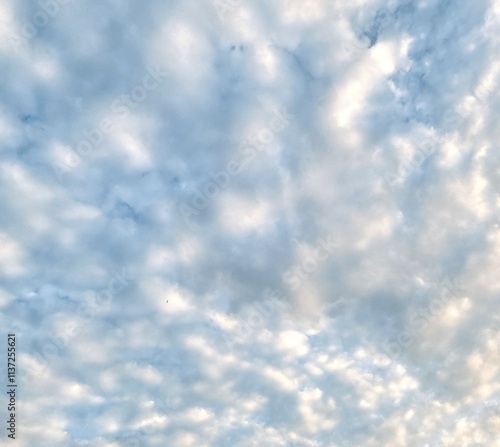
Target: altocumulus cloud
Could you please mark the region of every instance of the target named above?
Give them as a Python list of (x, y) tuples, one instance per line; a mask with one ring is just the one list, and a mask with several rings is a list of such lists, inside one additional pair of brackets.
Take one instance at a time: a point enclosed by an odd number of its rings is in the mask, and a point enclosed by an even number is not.
[(0, 225), (0, 325), (18, 338), (19, 411), (16, 443), (20, 446), (198, 445), (379, 446), (495, 445), (498, 434), (498, 305), (500, 156), (497, 152), (499, 2), (427, 0), (332, 2), (325, 0), (274, 2), (263, 1), (151, 2), (21, 0), (0, 4), (2, 76), (0, 111), (0, 187), (3, 209)]

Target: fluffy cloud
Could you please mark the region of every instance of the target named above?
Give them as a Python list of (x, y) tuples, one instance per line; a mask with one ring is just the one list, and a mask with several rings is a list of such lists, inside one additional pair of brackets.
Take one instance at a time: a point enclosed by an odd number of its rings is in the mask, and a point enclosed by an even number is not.
[(57, 0), (23, 1), (1, 5), (3, 82), (0, 110), (2, 219), (0, 225), (0, 325), (18, 336), (19, 408), (17, 446), (278, 446), (450, 446), (495, 445), (499, 427), (498, 355), (499, 180), (500, 159), (496, 151), (497, 133), (500, 3), (444, 0), (334, 3), (324, 0), (127, 2), (108, 0), (93, 4)]

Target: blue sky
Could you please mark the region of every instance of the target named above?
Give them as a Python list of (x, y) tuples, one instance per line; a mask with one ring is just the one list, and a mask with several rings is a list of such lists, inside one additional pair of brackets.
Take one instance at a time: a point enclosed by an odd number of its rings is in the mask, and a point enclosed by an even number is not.
[(342, 447), (347, 446), (499, 446), (500, 404), (498, 373), (499, 203), (500, 160), (497, 145), (500, 1), (492, 0), (352, 1), (302, 0), (179, 1), (23, 1), (1, 3), (0, 172), (0, 327), (18, 336), (18, 438), (8, 443), (19, 447), (218, 446)]

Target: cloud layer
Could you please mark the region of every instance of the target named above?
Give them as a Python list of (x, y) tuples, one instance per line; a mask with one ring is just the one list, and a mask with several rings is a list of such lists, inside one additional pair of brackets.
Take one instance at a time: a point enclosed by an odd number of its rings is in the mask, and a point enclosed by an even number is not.
[(0, 176), (3, 211), (0, 223), (0, 326), (18, 336), (19, 414), (17, 446), (311, 446), (498, 446), (500, 403), (498, 374), (499, 206), (500, 157), (497, 153), (500, 1), (458, 0), (329, 2), (325, 0), (249, 1), (102, 1), (91, 5), (74, 1), (6, 2), (0, 6), (1, 26)]

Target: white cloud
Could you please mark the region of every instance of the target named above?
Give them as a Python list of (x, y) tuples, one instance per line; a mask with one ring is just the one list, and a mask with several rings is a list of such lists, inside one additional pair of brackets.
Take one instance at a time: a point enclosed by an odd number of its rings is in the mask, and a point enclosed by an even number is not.
[[(72, 2), (49, 0), (36, 4), (26, 1), (0, 6), (3, 25), (0, 131), (1, 212), (0, 223), (0, 325), (17, 336), (19, 396), (17, 446), (251, 446), (408, 446), (497, 445), (500, 400), (498, 378), (499, 205), (500, 157), (497, 153), (499, 2), (408, 1), (335, 3), (324, 0), (272, 2), (240, 0), (220, 10), (220, 2), (100, 2), (91, 7)], [(28, 39), (12, 40), (48, 4), (60, 9)], [(163, 77), (156, 87), (141, 95), (146, 76), (153, 69)], [(328, 236), (335, 242), (324, 258), (318, 244)], [(103, 131), (103, 118), (113, 119), (113, 129)], [(236, 174), (232, 163), (250, 161)], [(191, 206), (193, 213), (180, 213), (180, 204)], [(276, 110), (286, 119), (277, 123)]]

